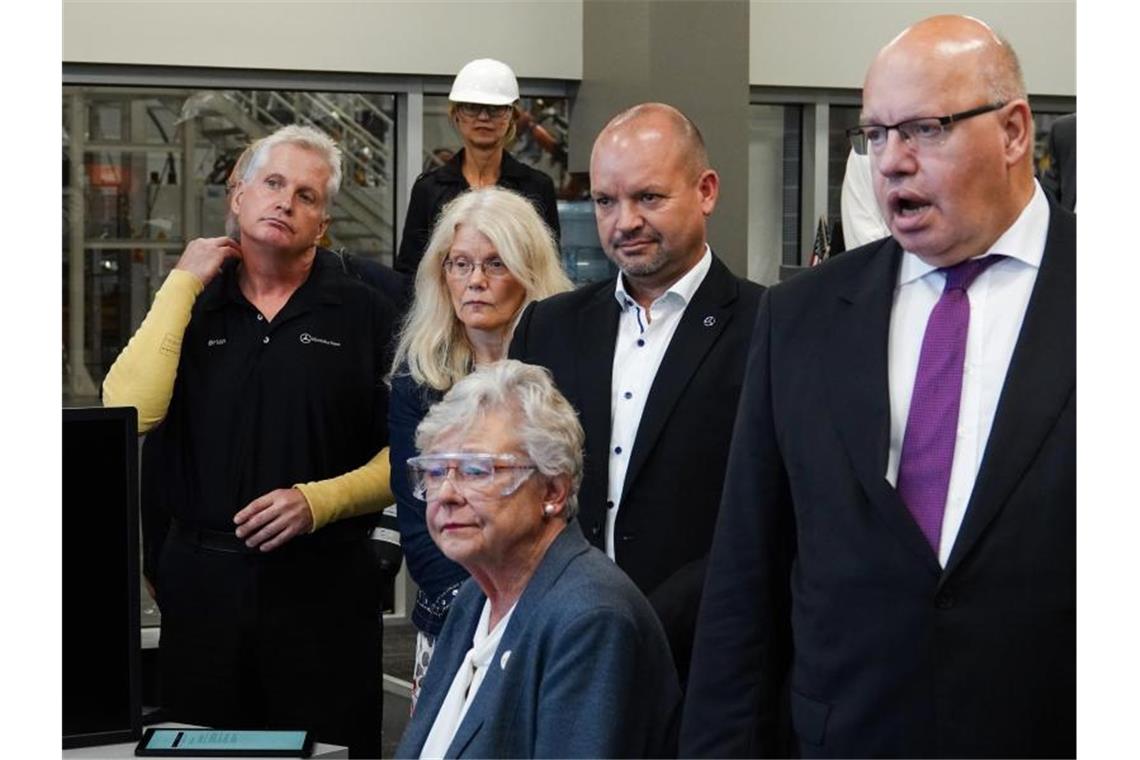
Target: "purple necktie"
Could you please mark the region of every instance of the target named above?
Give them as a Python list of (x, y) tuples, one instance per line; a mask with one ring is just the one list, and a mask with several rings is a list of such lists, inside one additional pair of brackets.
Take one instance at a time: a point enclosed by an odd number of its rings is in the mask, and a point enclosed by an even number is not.
[(982, 258), (969, 259), (954, 266), (941, 269), (946, 275), (945, 287), (928, 320), (921, 349), (900, 456), (897, 490), (937, 556), (939, 552), (942, 525), (956, 441), (970, 309), (967, 290), (977, 276), (1003, 256), (992, 255)]

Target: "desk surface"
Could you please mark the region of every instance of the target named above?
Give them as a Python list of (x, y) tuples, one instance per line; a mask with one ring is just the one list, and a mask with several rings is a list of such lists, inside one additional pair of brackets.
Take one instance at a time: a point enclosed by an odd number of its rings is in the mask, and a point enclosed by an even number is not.
[[(64, 750), (61, 754), (65, 758), (102, 758), (106, 759), (135, 758), (134, 751), (138, 741), (124, 743), (95, 746)], [(348, 758), (348, 751), (346, 747), (317, 742), (313, 746), (311, 758)], [(161, 723), (146, 727), (191, 727), (186, 724), (176, 723)], [(188, 754), (184, 757), (195, 757)]]

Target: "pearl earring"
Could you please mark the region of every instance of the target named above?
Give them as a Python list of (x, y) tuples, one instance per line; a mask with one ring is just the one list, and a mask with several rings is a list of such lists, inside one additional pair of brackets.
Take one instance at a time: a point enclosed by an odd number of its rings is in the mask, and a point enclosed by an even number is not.
[(552, 515), (555, 510), (555, 505), (548, 503), (544, 507), (544, 513), (547, 515)]

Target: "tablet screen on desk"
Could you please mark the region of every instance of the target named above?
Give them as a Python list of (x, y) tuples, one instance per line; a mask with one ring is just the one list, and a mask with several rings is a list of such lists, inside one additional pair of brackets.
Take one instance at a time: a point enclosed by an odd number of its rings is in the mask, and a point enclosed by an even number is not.
[(279, 757), (308, 757), (311, 750), (311, 741), (307, 731), (279, 730), (236, 730), (189, 728), (148, 728), (134, 754), (141, 756), (180, 756)]

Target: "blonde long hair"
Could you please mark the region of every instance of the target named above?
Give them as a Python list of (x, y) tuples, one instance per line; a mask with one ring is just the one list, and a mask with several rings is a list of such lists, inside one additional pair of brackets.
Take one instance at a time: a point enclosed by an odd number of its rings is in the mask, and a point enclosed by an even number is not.
[(442, 210), (416, 274), (414, 300), (401, 329), (389, 379), (407, 365), (407, 371), (416, 383), (444, 392), (474, 369), (473, 353), (462, 324), (455, 313), (445, 280), (443, 262), (450, 251), (458, 225), (465, 225), (486, 236), (512, 275), (525, 289), (526, 295), (520, 311), (529, 303), (574, 288), (564, 271), (550, 230), (527, 199), (511, 191), (495, 186), (467, 191), (447, 204)]

